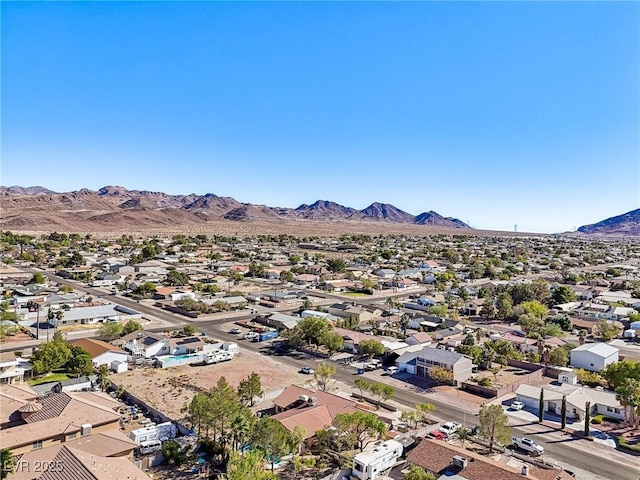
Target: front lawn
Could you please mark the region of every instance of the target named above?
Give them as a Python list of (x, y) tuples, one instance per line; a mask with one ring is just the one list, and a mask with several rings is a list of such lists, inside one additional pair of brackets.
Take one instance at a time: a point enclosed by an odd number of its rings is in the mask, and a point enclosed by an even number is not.
[(67, 380), (72, 377), (65, 373), (53, 373), (34, 379), (28, 380), (28, 385), (31, 386), (37, 385), (45, 383), (61, 381)]

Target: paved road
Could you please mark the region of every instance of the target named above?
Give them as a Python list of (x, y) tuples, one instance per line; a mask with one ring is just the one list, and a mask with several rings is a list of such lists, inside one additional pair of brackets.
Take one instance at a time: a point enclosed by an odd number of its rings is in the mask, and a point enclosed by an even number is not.
[[(559, 443), (551, 443), (543, 441), (546, 451), (545, 455), (558, 461), (587, 471), (603, 477), (619, 480), (638, 480), (640, 473), (637, 467), (630, 465), (622, 465), (601, 456), (593, 456), (579, 451), (579, 447), (572, 448)], [(411, 407), (419, 403), (427, 401), (434, 404), (436, 408), (436, 417), (448, 420), (454, 420), (471, 425), (477, 422), (477, 418), (469, 414), (462, 409), (451, 404), (440, 402), (408, 390), (396, 389), (394, 400), (403, 405)], [(241, 347), (256, 351), (267, 353), (264, 344), (238, 340), (238, 336), (221, 331), (219, 327), (221, 323), (228, 322), (232, 315), (228, 315), (224, 318), (192, 322), (197, 329), (205, 332), (215, 338), (230, 341), (239, 341)], [(160, 309), (119, 296), (114, 296), (110, 299), (115, 303), (131, 308), (146, 314), (163, 320), (176, 326), (185, 323), (186, 319)], [(76, 290), (81, 291), (97, 296), (104, 296), (104, 292), (58, 276), (46, 273), (48, 277), (60, 283), (72, 285)], [(348, 385), (354, 386), (357, 377), (352, 369), (338, 365), (334, 378)], [(310, 360), (306, 358), (292, 358), (288, 356), (282, 355), (279, 360), (290, 365), (300, 368), (310, 364)], [(514, 435), (526, 435), (540, 438), (542, 434), (532, 434), (518, 428), (513, 428)], [(233, 320), (248, 320), (253, 316), (238, 311), (239, 315), (233, 315)], [(372, 298), (368, 303), (381, 300)]]
[[(545, 457), (564, 465), (570, 470), (572, 466), (601, 476), (617, 480), (638, 480), (640, 473), (637, 467), (630, 465), (624, 465), (600, 456), (594, 456), (581, 452), (579, 444), (569, 446), (562, 442), (552, 443), (545, 441), (544, 435), (539, 433), (532, 433), (526, 429), (514, 427), (513, 434), (519, 436), (528, 436), (539, 440), (545, 447)], [(477, 416), (468, 413), (455, 405), (441, 402), (408, 390), (396, 389), (394, 400), (398, 403), (411, 407), (419, 403), (428, 402), (434, 404), (436, 408), (434, 417), (444, 420), (455, 420), (470, 426), (477, 423)], [(275, 354), (264, 344), (239, 339), (239, 335), (233, 335), (216, 328), (216, 323), (204, 324), (199, 328), (213, 337), (228, 341), (236, 341), (243, 348), (268, 354)], [(359, 378), (351, 368), (336, 364), (337, 370), (333, 378), (351, 386), (355, 386), (355, 379)], [(313, 361), (306, 358), (294, 358), (282, 354), (278, 361), (300, 368), (304, 366), (313, 366)]]

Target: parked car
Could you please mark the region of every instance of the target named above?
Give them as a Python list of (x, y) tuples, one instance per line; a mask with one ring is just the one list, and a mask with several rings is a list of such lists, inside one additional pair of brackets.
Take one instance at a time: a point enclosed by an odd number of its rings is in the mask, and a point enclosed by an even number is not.
[(538, 444), (533, 440), (526, 437), (512, 437), (512, 445), (531, 454), (531, 455), (538, 456), (544, 454), (544, 447)]
[(241, 332), (242, 331), (238, 328), (235, 327), (230, 330), (231, 335), (232, 334), (240, 334)]
[(252, 340), (259, 337), (259, 334), (254, 332), (246, 332), (248, 333), (244, 334), (243, 339), (250, 340)]
[(523, 402), (517, 401), (515, 401), (510, 404), (510, 409), (515, 410), (520, 410), (524, 409), (525, 406)]
[(427, 438), (438, 440), (444, 440), (446, 437), (446, 435), (442, 432), (438, 430), (435, 430), (427, 434)]
[(386, 369), (386, 373), (389, 375), (393, 375), (396, 374), (399, 370), (398, 371), (398, 367), (392, 366), (393, 367), (389, 367)]
[(439, 430), (441, 432), (447, 437), (448, 437), (453, 434), (460, 429), (462, 425), (460, 423), (456, 422), (447, 422), (440, 427)]
[(316, 372), (310, 367), (302, 367), (300, 371), (301, 373), (306, 374), (313, 374)]

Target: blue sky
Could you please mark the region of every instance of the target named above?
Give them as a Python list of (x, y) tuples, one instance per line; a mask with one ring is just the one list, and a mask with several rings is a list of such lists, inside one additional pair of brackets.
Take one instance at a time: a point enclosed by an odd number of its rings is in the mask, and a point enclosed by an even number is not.
[(40, 185), (59, 191), (115, 185), (171, 193), (215, 193), (247, 202), (292, 207), (324, 198), (360, 209), (378, 200), (415, 214), (430, 210), (459, 218), (479, 228), (548, 232), (565, 231), (640, 207), (640, 2), (515, 2), (281, 2), (1, 2), (2, 185)]

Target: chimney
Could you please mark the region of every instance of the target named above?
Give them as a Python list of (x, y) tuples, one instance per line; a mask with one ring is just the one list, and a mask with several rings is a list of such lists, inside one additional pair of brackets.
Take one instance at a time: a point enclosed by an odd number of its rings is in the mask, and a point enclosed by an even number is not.
[(525, 464), (522, 467), (521, 474), (522, 476), (527, 477), (528, 477), (529, 470), (529, 466)]

